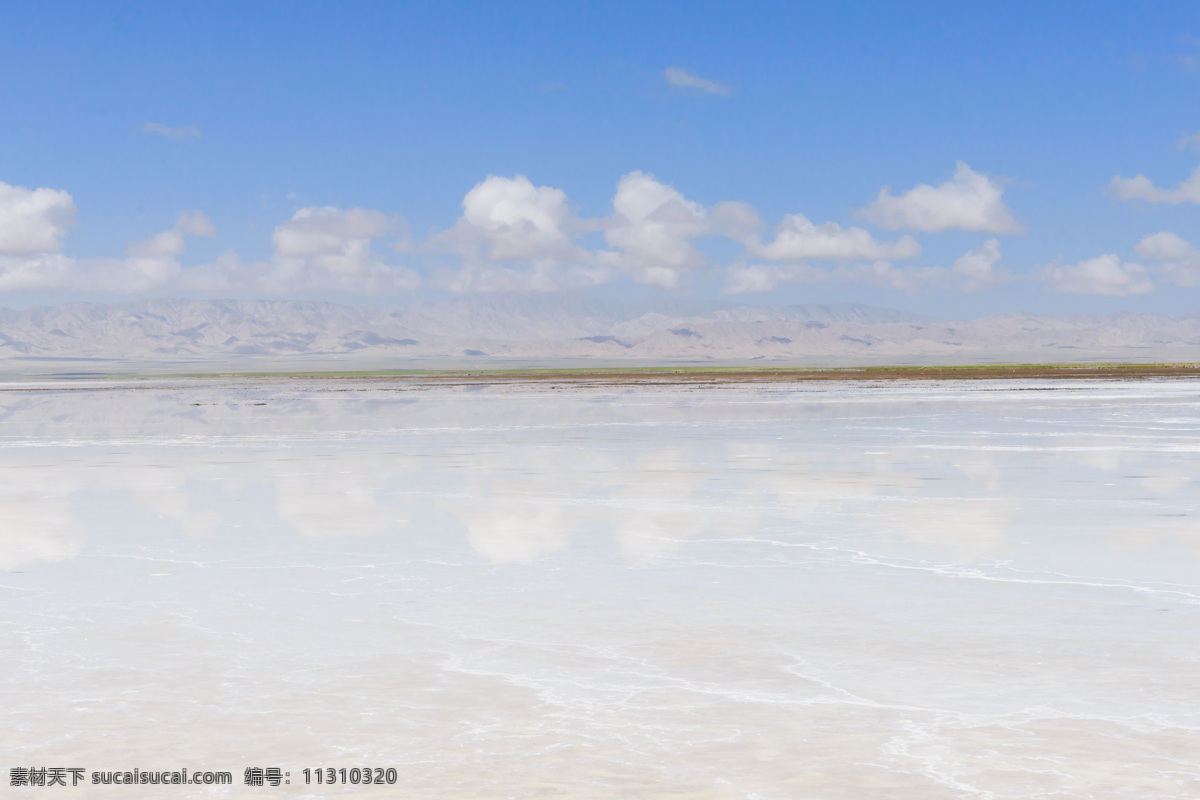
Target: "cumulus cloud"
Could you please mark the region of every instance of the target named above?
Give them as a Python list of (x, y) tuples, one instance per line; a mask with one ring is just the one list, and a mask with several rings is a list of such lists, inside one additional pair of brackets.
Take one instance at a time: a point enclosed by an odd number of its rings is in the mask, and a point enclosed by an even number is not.
[(908, 234), (895, 242), (880, 242), (864, 229), (855, 227), (845, 228), (832, 221), (817, 226), (802, 214), (792, 214), (784, 217), (773, 241), (766, 244), (751, 242), (747, 247), (754, 255), (774, 261), (833, 260), (841, 261), (915, 258), (921, 254), (920, 245)]
[(224, 252), (215, 262), (183, 268), (176, 258), (183, 252), (184, 236), (212, 236), (216, 232), (210, 220), (199, 211), (180, 215), (173, 229), (129, 246), (125, 261), (91, 265), (88, 269), (107, 275), (106, 281), (120, 293), (135, 294), (153, 290), (228, 296), (233, 295), (384, 294), (415, 288), (421, 281), (412, 269), (384, 264), (371, 248), (374, 240), (400, 228), (402, 220), (379, 211), (357, 208), (345, 210), (332, 207), (303, 208), (273, 230), (274, 255), (266, 261), (243, 261), (236, 253)]
[(203, 212), (191, 211), (179, 215), (173, 228), (138, 242), (131, 243), (126, 252), (127, 258), (123, 266), (128, 273), (119, 283), (127, 289), (142, 291), (167, 282), (179, 276), (181, 267), (177, 259), (185, 250), (185, 236), (195, 236), (209, 238), (216, 236), (215, 226)]
[(344, 209), (328, 206), (301, 208), (288, 220), (277, 226), (272, 233), (274, 256), (268, 261), (244, 262), (234, 253), (224, 253), (215, 263), (185, 270), (179, 282), (191, 292), (283, 295), (316, 293), (387, 294), (413, 289), (421, 283), (418, 273), (407, 267), (386, 264), (373, 248), (373, 241), (405, 228), (401, 218), (376, 210), (358, 208)]
[[(677, 288), (687, 274), (710, 265), (710, 259), (693, 245), (696, 239), (721, 236), (746, 244), (749, 253), (768, 260), (796, 260), (802, 258), (851, 258), (882, 255), (903, 258), (919, 252), (919, 246), (909, 236), (896, 243), (881, 243), (859, 228), (844, 229), (832, 223), (816, 227), (800, 215), (788, 218), (771, 244), (758, 243), (763, 221), (749, 204), (727, 200), (708, 209), (647, 172), (635, 171), (621, 177), (612, 201), (613, 213), (606, 218), (582, 219), (572, 214), (565, 192), (549, 186), (536, 186), (522, 174), (511, 178), (492, 175), (471, 189), (463, 199), (463, 214), (453, 227), (430, 238), (429, 249), (454, 252), (464, 259), (458, 268), (442, 267), (435, 272), (432, 284), (455, 291), (542, 291), (593, 286), (626, 274), (636, 282), (668, 289)], [(600, 231), (609, 249), (589, 249), (578, 244), (582, 234)], [(793, 266), (770, 269), (750, 268), (746, 275), (795, 275), (804, 270)]]
[[(752, 208), (742, 202), (720, 202), (710, 210), (684, 197), (678, 190), (641, 171), (622, 176), (613, 199), (613, 213), (605, 218), (581, 219), (572, 213), (563, 190), (546, 186), (534, 186), (525, 176), (491, 176), (470, 190), (463, 201), (463, 214), (453, 228), (431, 237), (427, 244), (430, 249), (457, 253), (464, 261), (458, 269), (446, 267), (436, 270), (433, 284), (456, 291), (479, 290), (539, 291), (594, 286), (624, 273), (640, 283), (675, 289), (685, 274), (708, 265), (709, 260), (691, 244), (696, 238), (722, 235), (741, 241), (758, 232), (762, 223)], [(602, 232), (609, 249), (587, 249), (576, 241), (589, 232)]]
[(747, 236), (760, 225), (757, 215), (745, 203), (725, 202), (716, 204), (711, 211), (685, 197), (673, 187), (659, 181), (651, 174), (635, 171), (626, 175), (620, 180), (613, 202), (614, 213), (604, 224), (606, 243), (618, 252), (598, 254), (598, 263), (612, 265), (630, 274), (635, 282), (671, 289), (677, 287), (685, 274), (708, 265), (709, 260), (691, 244), (694, 239), (718, 235), (739, 238)]
[(200, 129), (194, 124), (181, 127), (171, 127), (160, 123), (152, 122), (145, 122), (141, 128), (144, 133), (155, 135), (174, 141), (179, 141), (184, 139), (200, 137), (202, 134)]
[(724, 96), (731, 94), (731, 88), (726, 85), (702, 78), (679, 67), (668, 67), (664, 72), (664, 77), (671, 86), (690, 89), (696, 89), (706, 93)]
[[(420, 281), (414, 270), (381, 264), (371, 250), (372, 239), (394, 229), (396, 220), (380, 212), (361, 209), (341, 210), (327, 207), (302, 209), (274, 230), (275, 253), (269, 261), (244, 262), (234, 253), (223, 254), (216, 262), (184, 268), (178, 259), (185, 251), (187, 236), (213, 237), (217, 231), (206, 214), (196, 211), (180, 214), (172, 228), (128, 245), (124, 258), (71, 258), (55, 251), (74, 209), (69, 196), (64, 192), (49, 195), (58, 202), (26, 203), (26, 208), (9, 218), (34, 220), (30, 225), (18, 229), (19, 238), (0, 254), (0, 293), (66, 291), (107, 295), (130, 295), (173, 292), (218, 295), (284, 295), (311, 292), (381, 293), (414, 288)], [(28, 212), (29, 205), (50, 209), (40, 216)], [(42, 249), (29, 252), (36, 245)]]
[(1134, 247), (1137, 254), (1145, 260), (1159, 262), (1158, 266), (1172, 282), (1179, 286), (1190, 287), (1200, 286), (1200, 249), (1172, 232), (1163, 231), (1145, 237)]
[(605, 233), (607, 243), (623, 252), (623, 261), (631, 270), (635, 281), (667, 288), (675, 287), (683, 273), (707, 265), (707, 258), (692, 246), (691, 239), (707, 235), (709, 228), (706, 210), (700, 205), (688, 200), (674, 188), (657, 181), (653, 175), (635, 171), (621, 178), (613, 203), (615, 212), (612, 224)]
[(895, 242), (880, 242), (864, 229), (855, 227), (845, 228), (833, 221), (817, 225), (800, 213), (785, 216), (770, 242), (763, 243), (758, 234), (761, 222), (750, 207), (739, 208), (739, 221), (725, 235), (743, 240), (748, 254), (774, 263), (738, 263), (726, 269), (726, 284), (722, 292), (728, 294), (771, 291), (781, 282), (814, 282), (843, 277), (843, 273), (826, 272), (803, 263), (810, 260), (839, 261), (871, 261), (915, 258), (921, 254), (920, 245), (907, 233)]
[[(431, 249), (454, 252), (464, 258), (461, 268), (438, 268), (433, 277), (433, 285), (453, 291), (545, 291), (593, 286), (610, 280), (615, 265), (612, 258), (596, 254), (578, 245), (574, 240), (580, 233), (601, 226), (601, 222), (580, 220), (571, 211), (564, 191), (548, 186), (536, 186), (525, 176), (506, 177), (491, 175), (467, 192), (462, 202), (462, 216), (452, 228), (432, 236), (426, 245)], [(529, 264), (524, 269), (513, 264)]]
[(985, 174), (974, 172), (966, 163), (959, 161), (953, 179), (938, 186), (921, 184), (898, 196), (892, 195), (889, 187), (882, 188), (875, 201), (858, 212), (862, 217), (887, 230), (904, 228), (930, 233), (954, 229), (977, 232), (1004, 234), (1018, 234), (1026, 231), (1002, 202), (1003, 186)]
[(299, 266), (311, 267), (348, 277), (355, 277), (384, 268), (372, 251), (372, 240), (387, 234), (396, 228), (398, 220), (379, 211), (356, 208), (345, 210), (327, 206), (302, 208), (289, 220), (276, 228), (271, 236), (277, 258), (293, 261)]
[(574, 258), (578, 252), (563, 229), (571, 217), (563, 190), (545, 186), (536, 187), (523, 175), (512, 179), (491, 176), (468, 192), (463, 201), (463, 222), (483, 234), (488, 246), (488, 258), (499, 261), (535, 261), (550, 258), (558, 260)]
[(76, 207), (70, 194), (65, 191), (47, 188), (27, 189), (0, 182), (0, 254), (15, 255), (58, 251), (69, 228), (75, 224)]
[(1116, 176), (1112, 179), (1107, 189), (1108, 193), (1117, 200), (1125, 201), (1140, 200), (1153, 204), (1179, 205), (1185, 203), (1200, 203), (1200, 166), (1175, 188), (1165, 189), (1157, 187), (1145, 176), (1140, 174), (1132, 178)]
[(17, 292), (60, 290), (106, 294), (136, 294), (151, 291), (181, 288), (183, 275), (177, 257), (184, 253), (186, 236), (212, 237), (217, 233), (211, 221), (203, 212), (194, 211), (179, 215), (173, 227), (143, 240), (131, 243), (127, 249), (125, 258), (100, 258), (74, 259), (55, 252), (43, 252), (18, 255), (0, 255), (0, 291)]
[(178, 264), (173, 258), (182, 251), (184, 234), (210, 235), (211, 223), (203, 214), (195, 213), (181, 216), (173, 229), (131, 246), (128, 259), (73, 259), (58, 252), (68, 229), (74, 224), (76, 208), (69, 192), (44, 188), (31, 190), (0, 183), (0, 291), (9, 293), (68, 289), (74, 292), (122, 293), (143, 291), (160, 286), (178, 274)]
[(934, 282), (940, 282), (966, 292), (973, 292), (1006, 282), (1009, 276), (995, 268), (1000, 259), (999, 240), (991, 239), (980, 246), (971, 250), (956, 260), (944, 274)]
[(536, 186), (522, 174), (511, 178), (491, 175), (468, 191), (462, 202), (463, 215), (453, 228), (434, 237), (431, 241), (432, 246), (458, 251), (471, 262), (480, 263), (492, 261), (560, 263), (585, 259), (585, 253), (571, 241), (571, 234), (576, 227), (563, 190), (546, 186)]
[(216, 228), (204, 212), (194, 211), (179, 215), (173, 228), (142, 241), (131, 243), (127, 250), (127, 255), (140, 258), (156, 258), (173, 257), (181, 254), (184, 250), (184, 239), (186, 235), (210, 238), (216, 235)]
[(1159, 261), (1182, 261), (1197, 256), (1197, 248), (1176, 234), (1166, 231), (1162, 231), (1145, 237), (1135, 246), (1135, 250), (1142, 258)]
[(932, 286), (970, 293), (1004, 283), (1011, 279), (1007, 273), (997, 268), (1000, 257), (999, 240), (991, 239), (956, 259), (949, 267), (936, 266), (900, 268), (887, 261), (879, 261), (863, 267), (840, 270), (843, 275), (855, 277), (912, 294), (923, 287)]
[(1146, 276), (1147, 270), (1143, 265), (1121, 261), (1117, 254), (1107, 254), (1070, 265), (1052, 265), (1041, 270), (1037, 277), (1053, 292), (1110, 296), (1126, 296), (1151, 292), (1155, 288)]
[(932, 286), (965, 292), (973, 292), (1007, 282), (1012, 276), (997, 267), (1000, 257), (999, 240), (992, 239), (960, 256), (951, 266), (898, 267), (889, 260), (880, 259), (870, 263), (847, 264), (830, 271), (817, 269), (803, 264), (777, 265), (750, 264), (733, 266), (727, 270), (724, 294), (771, 291), (781, 282), (814, 282), (836, 280), (873, 283), (912, 294), (922, 288)]
[(71, 279), (75, 272), (76, 262), (60, 253), (47, 253), (43, 252), (16, 256), (0, 253), (0, 292), (11, 293), (49, 289), (66, 288), (74, 284)]
[[(816, 224), (800, 213), (787, 215), (764, 242), (762, 220), (752, 206), (741, 202), (719, 202), (707, 208), (649, 173), (634, 170), (618, 180), (609, 216), (583, 219), (574, 214), (563, 189), (536, 185), (526, 177), (490, 175), (465, 193), (458, 222), (414, 247), (405, 234), (389, 248), (378, 240), (394, 238), (407, 227), (400, 217), (369, 208), (303, 207), (272, 230), (273, 255), (264, 261), (246, 261), (229, 251), (211, 263), (185, 267), (180, 262), (189, 236), (212, 237), (217, 233), (210, 219), (198, 210), (181, 214), (172, 228), (129, 245), (123, 258), (70, 259), (57, 252), (76, 211), (69, 194), (48, 189), (28, 190), (0, 184), (0, 292), (68, 289), (76, 293), (137, 294), (155, 291), (218, 295), (392, 294), (421, 286), (423, 278), (410, 267), (387, 263), (381, 252), (404, 251), (408, 258), (424, 258), (431, 272), (427, 285), (454, 291), (546, 291), (597, 286), (625, 275), (637, 283), (672, 289), (685, 285), (690, 274), (713, 266), (711, 258), (697, 247), (697, 240), (721, 236), (745, 248), (725, 271), (727, 294), (770, 291), (783, 282), (866, 280), (909, 291), (931, 284), (972, 292), (1008, 278), (997, 268), (999, 244), (993, 239), (946, 267), (899, 268), (891, 262), (918, 257), (922, 248), (910, 234), (882, 242), (866, 230), (830, 222)], [(833, 261), (843, 265), (832, 271), (814, 268), (809, 261)], [(962, 164), (970, 183), (991, 183)], [(920, 187), (893, 201), (902, 202), (925, 189), (939, 193), (943, 188)]]

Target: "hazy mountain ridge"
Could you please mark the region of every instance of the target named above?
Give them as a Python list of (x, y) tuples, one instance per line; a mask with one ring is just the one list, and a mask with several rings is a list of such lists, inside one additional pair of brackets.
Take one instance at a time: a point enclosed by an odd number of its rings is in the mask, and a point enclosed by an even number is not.
[(607, 361), (769, 361), (818, 364), (1094, 360), (1200, 360), (1200, 313), (1177, 317), (1126, 313), (1061, 316), (1008, 313), (967, 321), (938, 320), (898, 311), (856, 305), (758, 306), (678, 301), (631, 303), (570, 293), (566, 295), (484, 295), (384, 309), (306, 301), (146, 300), (107, 304), (76, 303), (18, 310), (0, 308), (0, 358), (13, 370), (27, 369), (32, 363), (91, 360), (127, 365), (250, 363), (262, 368), (333, 362), (374, 368), (425, 362), (574, 360)]

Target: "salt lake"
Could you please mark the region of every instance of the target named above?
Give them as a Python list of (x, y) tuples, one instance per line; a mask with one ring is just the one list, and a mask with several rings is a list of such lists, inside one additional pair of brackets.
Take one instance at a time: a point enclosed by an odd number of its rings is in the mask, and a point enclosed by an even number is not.
[[(713, 386), (223, 378), (218, 380), (67, 381), (0, 385), (0, 690), (5, 768), (66, 766), (97, 770), (229, 770), (234, 786), (79, 787), (88, 796), (831, 798), (1197, 798), (1200, 781), (1200, 381), (847, 382)], [(304, 768), (395, 768), (392, 786), (305, 784)], [(281, 768), (290, 785), (244, 787), (246, 767)]]

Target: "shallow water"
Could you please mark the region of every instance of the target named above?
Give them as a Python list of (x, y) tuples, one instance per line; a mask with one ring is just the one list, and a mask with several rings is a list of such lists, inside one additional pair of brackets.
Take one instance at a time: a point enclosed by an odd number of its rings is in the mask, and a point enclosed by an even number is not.
[[(1200, 789), (1200, 382), (860, 383), (755, 387), (485, 387), (286, 380), (30, 386), (0, 391), (0, 685), (4, 766), (82, 766), (91, 770), (230, 770), (235, 786), (87, 788), (87, 796), (592, 797), (819, 798), (1196, 798)], [(396, 787), (304, 785), (303, 768), (395, 767)], [(292, 783), (279, 789), (242, 787), (244, 768), (280, 766)]]

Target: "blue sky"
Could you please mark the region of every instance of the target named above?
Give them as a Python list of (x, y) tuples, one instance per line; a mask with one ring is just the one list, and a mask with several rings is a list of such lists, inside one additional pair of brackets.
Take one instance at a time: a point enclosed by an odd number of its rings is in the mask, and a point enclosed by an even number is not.
[(801, 4), (665, 3), (380, 4), (368, 3), (51, 3), (0, 6), (0, 273), (0, 305), (143, 296), (305, 297), (378, 304), (465, 291), (581, 289), (620, 297), (661, 295), (777, 303), (856, 301), (951, 316), (1018, 311), (1200, 311), (1200, 183), (1185, 183), (1200, 161), (1200, 5), (1194, 3)]

